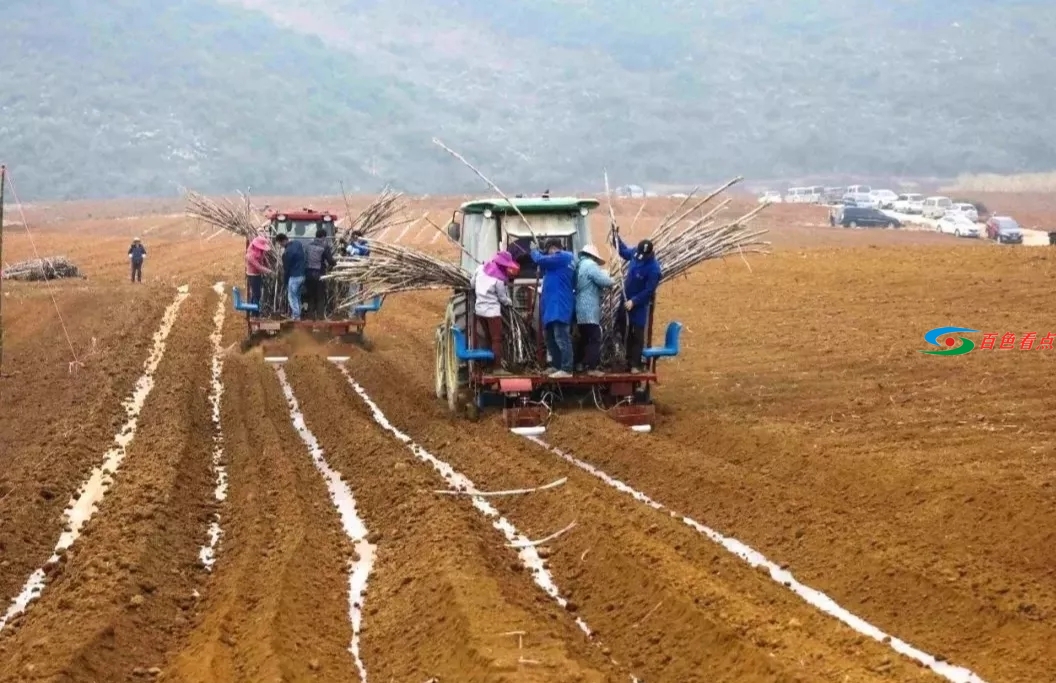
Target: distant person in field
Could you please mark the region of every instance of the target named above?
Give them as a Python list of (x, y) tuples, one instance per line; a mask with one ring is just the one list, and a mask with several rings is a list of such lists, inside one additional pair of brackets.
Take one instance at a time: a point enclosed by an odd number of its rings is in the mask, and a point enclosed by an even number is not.
[(634, 374), (640, 373), (643, 365), (642, 354), (645, 338), (645, 329), (649, 320), (649, 312), (662, 275), (661, 267), (655, 256), (652, 240), (642, 239), (634, 249), (624, 243), (617, 230), (612, 233), (613, 244), (617, 247), (621, 258), (630, 264), (624, 283), (625, 298), (621, 298), (621, 304), (626, 314), (617, 316), (617, 334), (626, 335), (626, 359), (630, 372)]
[(287, 289), (287, 296), (290, 309), (290, 315), (293, 320), (301, 320), (301, 289), (304, 283), (306, 274), (306, 257), (304, 245), (298, 240), (291, 241), (286, 234), (280, 234), (276, 237), (276, 241), (283, 249), (282, 261), (285, 285)]
[(131, 264), (131, 280), (133, 283), (138, 282), (142, 283), (142, 272), (143, 262), (147, 253), (145, 247), (143, 246), (139, 237), (134, 237), (128, 252)]
[(601, 268), (605, 262), (594, 245), (588, 243), (579, 252), (579, 258), (576, 268), (575, 315), (579, 334), (578, 357), (582, 359), (583, 368), (588, 375), (599, 376), (605, 374), (599, 369), (602, 342), (601, 323), (601, 307), (603, 290), (613, 287), (615, 283), (606, 271)]
[[(366, 258), (370, 256), (370, 248), (362, 232), (357, 230), (352, 232), (350, 236), (350, 242), (346, 249), (346, 254), (351, 257), (355, 257)], [(350, 282), (348, 286), (348, 295), (351, 300), (359, 293), (361, 286), (359, 282)]]
[(478, 267), (471, 279), (475, 294), (474, 310), (476, 318), (484, 323), (491, 351), (494, 355), (494, 359), (489, 368), (496, 376), (509, 374), (503, 366), (503, 339), (502, 306), (512, 306), (513, 302), (508, 294), (507, 285), (519, 271), (519, 266), (510, 253), (502, 250), (488, 262)]
[(546, 372), (552, 378), (571, 378), (574, 365), (571, 326), (574, 315), (575, 260), (572, 252), (564, 251), (560, 240), (550, 240), (545, 244), (546, 254), (536, 249), (531, 250), (531, 257), (542, 273), (540, 304), (542, 323), (544, 327), (547, 347), (551, 358), (551, 366)]
[[(271, 242), (266, 236), (258, 235), (248, 245), (245, 255), (245, 262), (247, 281), (249, 292), (249, 303), (259, 305), (262, 297), (263, 277), (266, 274), (274, 272), (265, 265), (265, 254), (271, 251)], [(251, 313), (252, 317), (259, 317), (259, 310)]]
[(306, 248), (306, 277), (305, 282), (307, 298), (312, 317), (317, 320), (325, 318), (326, 300), (326, 284), (321, 278), (335, 266), (336, 262), (327, 232), (324, 228), (318, 228), (315, 237)]

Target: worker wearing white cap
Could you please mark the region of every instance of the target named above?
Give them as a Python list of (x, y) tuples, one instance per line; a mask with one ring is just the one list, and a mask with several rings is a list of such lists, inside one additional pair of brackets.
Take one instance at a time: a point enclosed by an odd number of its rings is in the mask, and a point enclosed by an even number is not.
[(134, 237), (128, 253), (131, 264), (131, 280), (133, 283), (138, 282), (142, 283), (142, 266), (147, 252), (139, 237)]
[(576, 319), (579, 335), (576, 354), (588, 375), (597, 376), (605, 374), (599, 370), (602, 339), (601, 330), (601, 308), (602, 290), (613, 287), (615, 283), (601, 267), (605, 262), (594, 245), (588, 243), (579, 252), (579, 257), (576, 269), (576, 292), (575, 299)]

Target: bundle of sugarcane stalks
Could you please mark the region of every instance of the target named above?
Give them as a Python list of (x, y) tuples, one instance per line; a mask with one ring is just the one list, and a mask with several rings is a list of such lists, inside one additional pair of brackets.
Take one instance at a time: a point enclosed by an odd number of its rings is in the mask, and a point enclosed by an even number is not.
[[(351, 257), (339, 259), (336, 267), (322, 279), (352, 285), (350, 295), (341, 305), (352, 306), (363, 303), (378, 296), (414, 291), (440, 290), (467, 291), (472, 287), (471, 277), (457, 264), (415, 249), (368, 239), (366, 243), (370, 251), (370, 257)], [(504, 358), (511, 367), (525, 368), (534, 366), (536, 345), (535, 337), (527, 321), (509, 307), (503, 307), (504, 331)]]
[[(716, 197), (743, 178), (735, 178), (698, 201), (690, 203), (699, 188), (695, 188), (676, 208), (664, 218), (649, 239), (653, 242), (654, 252), (662, 270), (661, 284), (686, 275), (690, 269), (706, 261), (750, 253), (768, 253), (769, 243), (759, 239), (766, 231), (749, 229), (748, 224), (769, 205), (762, 204), (732, 221), (721, 221), (717, 218), (733, 201), (727, 198), (706, 212), (704, 207)], [(604, 340), (604, 360), (610, 363), (624, 355), (623, 321), (619, 319), (625, 315), (620, 303), (623, 297), (622, 285), (607, 290), (602, 306), (602, 325)], [(622, 276), (622, 260), (617, 254), (609, 265), (610, 275), (617, 280)]]
[(239, 192), (240, 202), (236, 203), (226, 199), (214, 200), (192, 191), (187, 193), (188, 208), (187, 213), (205, 223), (218, 229), (222, 229), (250, 239), (261, 232), (268, 223), (252, 205), (248, 197)]
[(79, 268), (64, 256), (57, 256), (35, 259), (15, 263), (3, 269), (0, 275), (4, 280), (37, 281), (81, 277)]
[(406, 209), (406, 203), (403, 199), (403, 193), (392, 192), (387, 186), (365, 209), (353, 218), (350, 199), (346, 193), (344, 196), (347, 214), (345, 220), (349, 223), (341, 231), (339, 242), (347, 244), (351, 241), (353, 234), (358, 234), (365, 238), (376, 236), (389, 229), (408, 223), (414, 220), (403, 216)]

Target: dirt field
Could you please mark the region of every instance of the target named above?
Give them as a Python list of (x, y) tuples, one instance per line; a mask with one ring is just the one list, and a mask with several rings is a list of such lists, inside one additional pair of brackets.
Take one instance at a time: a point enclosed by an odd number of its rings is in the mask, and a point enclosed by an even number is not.
[[(442, 293), (392, 297), (367, 326), (372, 350), (356, 350), (343, 368), (308, 352), (278, 368), (237, 349), (245, 325), (230, 306), (230, 285), (241, 284), (241, 242), (202, 230), (179, 214), (179, 203), (116, 202), (29, 208), (26, 215), (38, 253), (69, 255), (87, 275), (85, 280), (3, 285), (4, 354), (0, 398), (0, 618), (39, 569), (44, 590), (0, 629), (0, 681), (322, 681), (384, 682), (749, 682), (938, 681), (1038, 683), (1056, 681), (1056, 381), (1056, 350), (980, 350), (956, 358), (924, 355), (926, 330), (956, 325), (997, 333), (1056, 332), (1050, 311), (1056, 254), (1043, 247), (1004, 247), (927, 232), (829, 229), (824, 208), (774, 205), (757, 223), (770, 231), (774, 254), (712, 263), (661, 290), (657, 320), (684, 322), (683, 354), (660, 365), (659, 422), (649, 435), (634, 435), (593, 408), (559, 412), (540, 444), (512, 434), (490, 413), (475, 423), (453, 418), (433, 395), (433, 335), (447, 298)], [(986, 205), (1015, 213), (1019, 201), (1031, 224), (1056, 225), (1056, 206), (1042, 198), (987, 195)], [(669, 200), (651, 200), (632, 231), (638, 200), (620, 200), (616, 212), (626, 234), (644, 236), (671, 207)], [(61, 535), (79, 526), (64, 513), (71, 500), (105, 492), (74, 544), (49, 562)], [(394, 231), (383, 239), (453, 254), (443, 236), (428, 227)], [(439, 494), (460, 474), (483, 492), (561, 485), (522, 495), (483, 497)], [(148, 250), (143, 285), (129, 284), (126, 252), (131, 235), (141, 235)], [(22, 226), (8, 224), (3, 258), (12, 262), (35, 254)], [(415, 199), (410, 209), (444, 225), (459, 199)], [(82, 487), (109, 454), (111, 486)], [(211, 568), (201, 558), (217, 514), (221, 532)], [(739, 541), (776, 566), (756, 568), (734, 553)], [(824, 610), (797, 595), (801, 584), (832, 599)], [(547, 537), (574, 524), (564, 535), (520, 550), (513, 541)], [(288, 203), (337, 209), (341, 202), (318, 198)], [(364, 594), (354, 595), (351, 581), (370, 569)], [(226, 487), (218, 499), (216, 462), (226, 470)]]

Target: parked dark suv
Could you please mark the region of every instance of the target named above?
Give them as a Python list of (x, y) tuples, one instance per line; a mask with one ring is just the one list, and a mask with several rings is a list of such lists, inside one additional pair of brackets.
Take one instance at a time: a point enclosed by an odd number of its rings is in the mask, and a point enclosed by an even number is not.
[(853, 207), (846, 206), (841, 208), (835, 218), (835, 222), (843, 227), (878, 227), (901, 228), (903, 223), (875, 208)]

